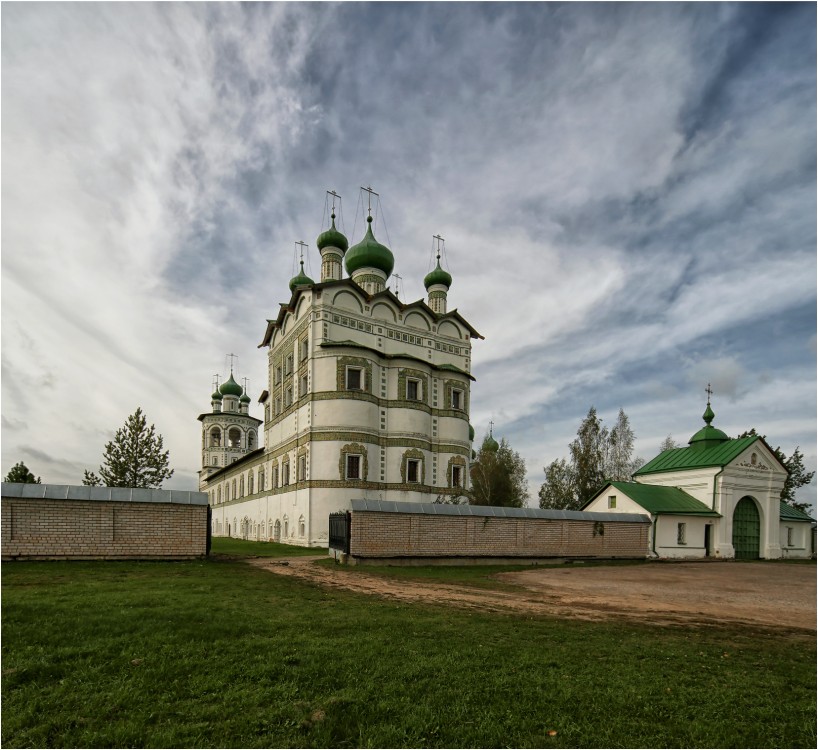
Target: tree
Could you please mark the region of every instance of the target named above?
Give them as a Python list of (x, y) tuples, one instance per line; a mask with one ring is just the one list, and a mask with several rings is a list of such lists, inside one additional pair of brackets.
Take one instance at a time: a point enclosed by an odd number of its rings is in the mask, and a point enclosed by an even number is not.
[(577, 437), (569, 446), (570, 456), (568, 460), (558, 459), (544, 468), (545, 481), (538, 492), (540, 508), (580, 509), (606, 481), (630, 481), (634, 472), (645, 462), (640, 458), (632, 458), (635, 436), (624, 410), (620, 408), (616, 423), (612, 430), (603, 427), (595, 409), (592, 405), (577, 432)]
[(604, 473), (604, 478), (611, 481), (630, 481), (634, 472), (645, 462), (640, 458), (632, 458), (635, 436), (634, 432), (630, 426), (629, 419), (622, 408), (620, 408), (616, 424), (611, 430), (608, 437), (607, 458)]
[(670, 433), (662, 442), (660, 445), (659, 450), (660, 453), (681, 447), (674, 439)]
[(609, 434), (607, 428), (603, 428), (600, 420), (597, 415), (595, 407), (591, 406), (587, 415), (581, 424), (577, 432), (577, 437), (569, 446), (570, 456), (576, 490), (577, 500), (580, 505), (584, 504), (602, 484), (605, 478), (605, 468), (609, 445)]
[[(788, 475), (780, 495), (780, 499), (789, 505), (804, 512), (808, 512), (811, 508), (810, 504), (797, 501), (795, 494), (796, 490), (812, 481), (816, 472), (807, 472), (803, 462), (804, 457), (800, 450), (800, 446), (796, 446), (791, 456), (787, 457), (780, 447), (773, 448), (773, 453), (788, 471)], [(759, 435), (756, 430), (752, 428), (737, 437), (741, 438)], [(762, 435), (761, 437), (766, 443), (766, 436)]]
[(578, 509), (580, 505), (578, 501), (575, 483), (575, 474), (570, 464), (563, 458), (554, 461), (545, 468), (545, 481), (539, 491), (539, 507), (543, 509)]
[(169, 479), (175, 471), (169, 468), (169, 451), (163, 451), (163, 437), (156, 433), (154, 424), (147, 428), (146, 418), (141, 409), (137, 408), (136, 412), (128, 417), (124, 426), (117, 431), (112, 441), (106, 444), (103, 455), (103, 462), (99, 469), (99, 478), (92, 472), (86, 471), (83, 484), (94, 485), (101, 483), (109, 487), (158, 488), (164, 480)]
[(12, 467), (4, 481), (11, 483), (32, 483), (41, 484), (41, 478), (34, 476), (22, 461)]
[(469, 503), (473, 505), (515, 507), (525, 507), (528, 496), (525, 462), (518, 452), (513, 451), (504, 437), (499, 444), (489, 435), (485, 438), (470, 469), (471, 487), (468, 492)]
[(89, 472), (88, 470), (84, 470), (84, 477), (81, 483), (86, 486), (102, 486), (103, 484), (102, 480), (93, 472)]

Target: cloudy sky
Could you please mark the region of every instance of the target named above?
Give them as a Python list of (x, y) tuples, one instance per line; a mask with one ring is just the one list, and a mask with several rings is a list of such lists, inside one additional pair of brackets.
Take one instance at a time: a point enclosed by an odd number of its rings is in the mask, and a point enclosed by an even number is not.
[(406, 301), (422, 297), (434, 233), (446, 237), (446, 260), (454, 281), (448, 300), (486, 337), (473, 348), (472, 418), (479, 440), (490, 422), (527, 460), (533, 505), (546, 463), (563, 455), (591, 404), (609, 425), (624, 407), (637, 434), (637, 454), (650, 459), (668, 433), (682, 443), (702, 425), (706, 384), (712, 382), (715, 424), (731, 435), (754, 426), (788, 453), (799, 444), (813, 469), (816, 462), (816, 8), (814, 4), (299, 4), (3, 3), (2, 28), (2, 472), (21, 459), (46, 482), (79, 484), (84, 469), (97, 469), (105, 443), (139, 405), (164, 436), (176, 474), (166, 487), (195, 488), (200, 438), (198, 414), (208, 409), (214, 373), (225, 374), (225, 354), (237, 354), (236, 377), (247, 377), (254, 402), (265, 383), (266, 350), (256, 348), (289, 289), (296, 240), (308, 242), (307, 273), (321, 275), (315, 239), (325, 226), (325, 190), (342, 194), (342, 228), (354, 243), (364, 234), (357, 208), (361, 186), (370, 185), (381, 195), (375, 234), (393, 249)]

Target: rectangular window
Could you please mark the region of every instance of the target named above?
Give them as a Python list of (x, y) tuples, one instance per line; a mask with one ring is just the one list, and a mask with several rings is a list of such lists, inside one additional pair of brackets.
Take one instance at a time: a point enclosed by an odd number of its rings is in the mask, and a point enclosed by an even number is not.
[(290, 482), (290, 470), (289, 463), (287, 462), (282, 465), (282, 486), (287, 486)]
[(452, 487), (462, 487), (462, 468), (458, 466), (452, 466)]
[(791, 527), (786, 527), (787, 535), (787, 541), (786, 543), (788, 547), (790, 547), (794, 546), (793, 535), (793, 528)]
[(281, 413), (282, 409), (282, 402), (280, 397), (275, 398), (275, 414), (277, 415)]
[(279, 487), (279, 467), (277, 464), (273, 467), (272, 482), (272, 488), (274, 489)]
[(299, 387), (299, 396), (302, 397), (307, 394), (308, 380), (306, 375), (304, 375), (300, 378)]
[(609, 496), (608, 499), (608, 508), (611, 509), (615, 509), (616, 507), (616, 500), (617, 500), (616, 496)]
[(686, 523), (677, 523), (677, 545), (686, 545)]
[(275, 372), (275, 379), (274, 383), (278, 385), (281, 381), (282, 377), (282, 370), (281, 366), (277, 366)]
[(304, 339), (301, 343), (300, 357), (301, 361), (306, 360), (308, 355), (308, 340)]
[(285, 407), (287, 407), (291, 406), (293, 398), (292, 393), (292, 388), (288, 388), (285, 393)]
[(407, 400), (420, 400), (420, 381), (413, 379), (408, 379), (406, 383), (406, 396)]
[(306, 480), (306, 456), (301, 456), (298, 460), (298, 480), (302, 481)]
[(290, 375), (293, 371), (293, 355), (289, 354), (286, 359), (286, 365), (285, 374)]
[(414, 483), (419, 483), (420, 467), (420, 461), (417, 459), (408, 459), (407, 464), (407, 482)]
[(456, 389), (452, 389), (452, 401), (451, 408), (454, 409), (459, 410), (463, 408), (463, 391)]
[(361, 478), (361, 457), (358, 455), (347, 455), (346, 460), (346, 479), (351, 480), (357, 480)]
[(349, 390), (363, 390), (363, 372), (361, 368), (351, 367), (347, 367), (346, 372), (346, 388)]

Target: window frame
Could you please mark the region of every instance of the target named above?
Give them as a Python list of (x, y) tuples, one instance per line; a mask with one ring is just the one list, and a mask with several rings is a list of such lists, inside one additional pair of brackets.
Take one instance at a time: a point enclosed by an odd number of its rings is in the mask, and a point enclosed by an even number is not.
[(457, 464), (453, 464), (451, 467), (451, 486), (454, 488), (463, 488), (464, 481), (463, 483), (464, 472), (463, 467)]
[[(420, 484), (421, 468), (421, 459), (415, 458), (407, 458), (406, 471), (406, 482), (412, 484)], [(414, 471), (414, 479), (411, 477)]]
[(614, 496), (608, 496), (608, 509), (616, 509), (617, 505), (617, 496), (613, 495)]
[(677, 545), (687, 545), (687, 522), (677, 522)]
[[(406, 389), (405, 398), (409, 401), (422, 401), (422, 387), (421, 380), (417, 378), (406, 378)], [(410, 388), (414, 387), (415, 394), (413, 396), (410, 392)]]
[[(365, 389), (365, 371), (363, 367), (355, 365), (345, 365), (345, 390), (363, 392)], [(350, 376), (352, 373), (356, 373), (358, 378), (358, 385), (353, 387), (350, 383)]]
[(456, 388), (452, 388), (451, 393), (451, 409), (461, 411), (464, 409), (465, 399), (465, 393), (463, 389)]
[[(345, 456), (345, 480), (350, 481), (360, 481), (361, 479), (362, 467), (363, 463), (361, 454), (353, 453), (347, 453)], [(354, 463), (355, 468), (354, 472), (351, 471), (351, 467)]]

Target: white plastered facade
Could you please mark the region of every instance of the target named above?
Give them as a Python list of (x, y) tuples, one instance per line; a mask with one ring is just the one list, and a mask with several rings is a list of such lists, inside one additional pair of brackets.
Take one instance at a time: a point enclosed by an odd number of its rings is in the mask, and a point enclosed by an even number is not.
[(370, 294), (348, 278), (297, 288), (264, 337), (268, 352), (268, 385), (264, 397), (264, 446), (224, 470), (202, 477), (199, 488), (210, 496), (213, 534), (312, 546), (327, 546), (329, 513), (349, 509), (351, 499), (375, 499), (431, 503), (440, 496), (460, 493), (469, 484), (468, 467), (471, 449), (469, 421), (471, 341), (477, 334), (457, 313), (436, 314), (422, 301), (404, 305), (389, 291)]

